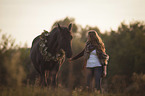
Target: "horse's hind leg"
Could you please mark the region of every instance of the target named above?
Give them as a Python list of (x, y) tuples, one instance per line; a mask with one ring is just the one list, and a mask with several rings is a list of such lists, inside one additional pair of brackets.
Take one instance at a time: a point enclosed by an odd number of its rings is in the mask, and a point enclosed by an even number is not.
[(42, 74), (40, 74), (40, 82), (42, 87), (45, 86), (45, 76), (42, 72)]
[(45, 79), (45, 71), (42, 65), (40, 65), (40, 74), (41, 78), (40, 82), (42, 87), (45, 86), (46, 86)]

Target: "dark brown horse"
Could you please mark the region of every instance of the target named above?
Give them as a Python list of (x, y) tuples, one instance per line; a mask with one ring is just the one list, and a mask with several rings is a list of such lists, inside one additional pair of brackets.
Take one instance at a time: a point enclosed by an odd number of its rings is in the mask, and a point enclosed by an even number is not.
[(38, 36), (33, 40), (31, 49), (30, 54), (31, 60), (36, 70), (39, 72), (41, 78), (40, 82), (41, 81), (42, 86), (45, 85), (50, 85), (55, 86), (57, 82), (56, 83), (57, 76), (57, 72), (58, 74), (59, 69), (65, 58), (64, 57), (70, 58), (72, 55), (72, 50), (71, 46), (72, 36), (70, 31), (72, 26), (72, 24), (71, 24), (67, 27), (61, 27), (58, 23), (58, 27), (56, 27), (50, 32), (46, 32), (46, 31), (42, 34)]

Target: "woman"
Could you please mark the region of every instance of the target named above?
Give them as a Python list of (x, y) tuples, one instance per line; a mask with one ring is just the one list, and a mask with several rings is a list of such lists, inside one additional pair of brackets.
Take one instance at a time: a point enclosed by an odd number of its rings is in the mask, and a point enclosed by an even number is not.
[(86, 67), (87, 73), (87, 87), (90, 88), (90, 82), (92, 82), (92, 79), (95, 78), (95, 86), (96, 90), (101, 92), (101, 80), (102, 76), (106, 76), (107, 72), (106, 73), (107, 65), (107, 61), (109, 58), (110, 57), (106, 54), (105, 49), (104, 43), (103, 43), (101, 38), (99, 36), (96, 31), (92, 30), (88, 32), (88, 39), (86, 43), (86, 45), (83, 51), (74, 57), (69, 60), (72, 60), (70, 61), (75, 60), (81, 57), (82, 56), (84, 56), (85, 62), (84, 67)]

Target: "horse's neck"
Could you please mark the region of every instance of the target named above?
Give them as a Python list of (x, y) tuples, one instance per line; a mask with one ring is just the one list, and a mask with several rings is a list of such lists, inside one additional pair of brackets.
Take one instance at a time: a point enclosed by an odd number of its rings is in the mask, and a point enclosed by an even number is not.
[(54, 54), (60, 50), (59, 46), (58, 45), (58, 39), (57, 35), (53, 35), (55, 36), (49, 38), (48, 48), (51, 53), (53, 54), (54, 52)]
[(59, 41), (55, 41), (51, 46), (51, 51), (54, 53), (59, 51), (58, 42)]

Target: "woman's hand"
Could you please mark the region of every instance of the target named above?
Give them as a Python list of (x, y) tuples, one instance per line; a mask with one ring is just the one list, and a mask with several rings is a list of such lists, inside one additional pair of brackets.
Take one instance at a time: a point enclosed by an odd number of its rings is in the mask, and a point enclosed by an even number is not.
[(102, 77), (106, 77), (107, 73), (107, 66), (103, 66), (103, 72)]
[(103, 71), (103, 77), (106, 77), (107, 76), (107, 72), (105, 71)]

